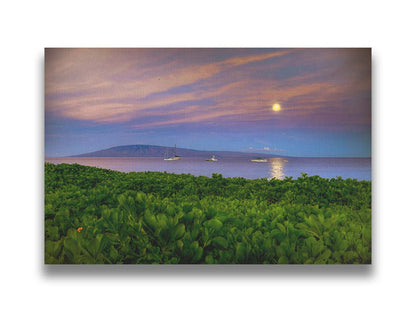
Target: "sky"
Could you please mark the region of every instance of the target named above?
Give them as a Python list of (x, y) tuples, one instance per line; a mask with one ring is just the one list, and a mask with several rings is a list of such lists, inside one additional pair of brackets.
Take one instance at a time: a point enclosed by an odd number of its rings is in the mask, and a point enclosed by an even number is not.
[[(146, 144), (216, 151), (249, 151), (300, 157), (371, 157), (371, 49), (364, 48), (304, 49), (218, 49), (214, 48), (186, 49), (164, 49), (142, 48), (132, 49), (102, 48), (97, 49), (81, 48), (46, 48), (45, 53), (45, 157), (59, 157), (85, 153), (121, 145)], [(275, 104), (279, 105), (280, 110), (272, 110)]]

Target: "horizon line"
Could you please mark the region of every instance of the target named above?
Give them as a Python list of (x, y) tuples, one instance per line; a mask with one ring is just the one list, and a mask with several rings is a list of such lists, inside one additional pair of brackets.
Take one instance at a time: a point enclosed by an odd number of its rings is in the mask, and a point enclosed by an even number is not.
[[(269, 154), (267, 150), (261, 149), (256, 149), (248, 150), (250, 149), (236, 151), (230, 150), (201, 150), (192, 148), (180, 147), (176, 147), (180, 149), (185, 149), (193, 151), (204, 152), (223, 152), (238, 153), (259, 154), (270, 155), (270, 157), (274, 156), (275, 157), (303, 158), (372, 158), (372, 156), (328, 156), (297, 156), (287, 155)], [(60, 156), (44, 156), (44, 158), (55, 158), (78, 157), (86, 157), (81, 155), (103, 151), (121, 147), (138, 146), (149, 146), (165, 148), (170, 148), (171, 146), (156, 145), (150, 144), (128, 144), (122, 145), (114, 146), (93, 151), (89, 152), (86, 152), (74, 155)], [(112, 157), (139, 158), (144, 156), (96, 156), (99, 157)]]

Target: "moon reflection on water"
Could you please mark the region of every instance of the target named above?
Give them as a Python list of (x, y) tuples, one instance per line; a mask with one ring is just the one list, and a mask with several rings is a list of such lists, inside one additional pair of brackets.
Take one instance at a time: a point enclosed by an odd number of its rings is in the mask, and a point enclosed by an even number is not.
[(275, 178), (281, 180), (285, 178), (284, 169), (285, 165), (287, 162), (287, 160), (282, 158), (271, 158), (270, 160), (269, 158), (270, 168), (270, 172), (271, 178)]

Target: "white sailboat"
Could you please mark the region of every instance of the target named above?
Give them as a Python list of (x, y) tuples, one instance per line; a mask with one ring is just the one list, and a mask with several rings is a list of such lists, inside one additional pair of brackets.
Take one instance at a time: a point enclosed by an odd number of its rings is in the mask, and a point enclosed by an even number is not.
[(168, 153), (168, 149), (167, 148), (166, 154), (164, 160), (170, 161), (181, 160), (181, 157), (177, 155), (176, 149), (176, 145), (175, 143), (174, 151), (174, 155), (173, 157), (169, 157)]
[(269, 161), (267, 159), (258, 157), (259, 158), (251, 159), (251, 162), (264, 162), (262, 163), (267, 162)]
[(204, 160), (209, 161), (218, 161), (218, 159), (214, 157), (216, 156), (214, 155), (210, 158)]

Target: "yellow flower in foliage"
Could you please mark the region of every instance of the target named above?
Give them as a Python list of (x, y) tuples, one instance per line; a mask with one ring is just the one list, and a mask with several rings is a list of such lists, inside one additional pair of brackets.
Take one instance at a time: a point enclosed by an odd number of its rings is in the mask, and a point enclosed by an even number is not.
[(76, 230), (79, 232), (80, 232), (84, 229), (81, 227), (80, 227)]

